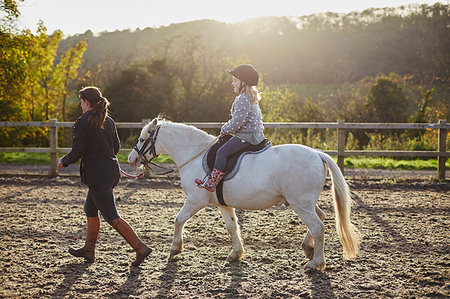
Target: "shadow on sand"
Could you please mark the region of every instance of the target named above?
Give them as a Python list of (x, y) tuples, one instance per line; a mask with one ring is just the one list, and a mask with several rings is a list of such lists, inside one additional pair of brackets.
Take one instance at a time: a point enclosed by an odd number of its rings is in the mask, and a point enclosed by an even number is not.
[(311, 278), (312, 288), (311, 292), (312, 298), (337, 298), (333, 291), (333, 287), (331, 283), (330, 279), (326, 273), (325, 272), (308, 270), (307, 272), (309, 277)]
[(239, 295), (239, 290), (241, 289), (241, 285), (243, 280), (246, 276), (246, 274), (243, 270), (243, 266), (244, 268), (246, 266), (240, 262), (231, 262), (227, 264), (230, 273), (231, 279), (229, 286), (226, 288), (226, 292), (228, 297), (234, 297)]
[(140, 289), (141, 285), (140, 275), (142, 269), (139, 267), (131, 267), (130, 272), (126, 281), (118, 290), (110, 295), (109, 298), (128, 297), (132, 295), (138, 295), (136, 292)]
[(55, 289), (54, 293), (52, 294), (52, 298), (60, 298), (65, 297), (72, 288), (72, 287), (78, 279), (80, 279), (83, 274), (89, 272), (88, 267), (92, 264), (88, 263), (84, 263), (74, 262), (73, 263), (67, 264), (61, 267), (55, 274), (60, 274), (64, 275), (64, 279)]
[(158, 293), (156, 297), (159, 298), (167, 298), (170, 293), (170, 291), (173, 287), (177, 274), (179, 270), (178, 259), (174, 259), (168, 260), (167, 265), (162, 269), (162, 273), (160, 277), (159, 276), (160, 283)]

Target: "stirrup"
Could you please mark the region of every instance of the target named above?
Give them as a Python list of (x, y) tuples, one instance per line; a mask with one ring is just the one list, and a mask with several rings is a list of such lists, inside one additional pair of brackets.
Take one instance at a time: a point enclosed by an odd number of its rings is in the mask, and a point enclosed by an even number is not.
[(205, 183), (208, 179), (209, 175), (207, 173), (204, 178), (202, 179), (204, 180), (197, 179), (196, 178), (194, 182), (198, 185), (197, 186), (198, 188), (202, 188), (202, 189), (206, 187), (204, 185)]
[(195, 179), (195, 181), (194, 181), (197, 185), (198, 188), (204, 188), (204, 185), (205, 181), (201, 181), (200, 179)]

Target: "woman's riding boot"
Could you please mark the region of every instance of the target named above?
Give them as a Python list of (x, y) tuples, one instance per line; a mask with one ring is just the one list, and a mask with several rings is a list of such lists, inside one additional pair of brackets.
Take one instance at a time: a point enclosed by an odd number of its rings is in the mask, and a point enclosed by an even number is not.
[(139, 266), (144, 260), (151, 252), (152, 250), (145, 245), (137, 236), (133, 230), (130, 226), (125, 220), (121, 218), (116, 218), (118, 219), (113, 220), (111, 224), (114, 229), (127, 241), (136, 252), (136, 259), (132, 262), (132, 266)]
[(214, 168), (210, 175), (208, 177), (206, 181), (202, 183), (199, 179), (195, 180), (195, 181), (200, 188), (204, 188), (208, 191), (213, 192), (218, 184), (222, 179), (224, 177), (225, 173), (215, 168)]
[(84, 247), (79, 249), (69, 248), (69, 253), (77, 257), (84, 257), (86, 261), (92, 263), (95, 259), (95, 246), (99, 232), (100, 228), (100, 221), (99, 217), (87, 217), (87, 231), (85, 243)]

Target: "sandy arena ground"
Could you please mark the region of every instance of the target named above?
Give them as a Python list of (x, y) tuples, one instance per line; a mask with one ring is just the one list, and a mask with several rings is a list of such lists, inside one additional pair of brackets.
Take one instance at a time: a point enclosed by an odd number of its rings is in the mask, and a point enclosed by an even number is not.
[(95, 263), (90, 264), (69, 255), (68, 246), (83, 246), (86, 230), (83, 203), (87, 188), (81, 184), (77, 176), (64, 176), (56, 178), (3, 174), (0, 178), (0, 297), (107, 298), (199, 298), (206, 297), (229, 298), (381, 298), (390, 297), (403, 298), (450, 297), (450, 183), (433, 181), (428, 179), (384, 179), (367, 177), (348, 180), (354, 200), (351, 218), (363, 235), (360, 256), (354, 260), (344, 262), (334, 223), (334, 214), (329, 180), (318, 203), (326, 213), (326, 244), (325, 253), (327, 268), (323, 273), (303, 269), (307, 259), (301, 249), (301, 242), (306, 232), (306, 228), (291, 209), (282, 205), (259, 211), (237, 211), (246, 253), (241, 263), (227, 263), (226, 258), (231, 248), (231, 242), (217, 207), (209, 206), (186, 223), (184, 251), (172, 261), (168, 261), (174, 220), (185, 199), (178, 176), (167, 176), (141, 180), (123, 179), (115, 190), (119, 213), (132, 225), (139, 236), (154, 251), (138, 269), (129, 267), (135, 255), (127, 243), (102, 219)]

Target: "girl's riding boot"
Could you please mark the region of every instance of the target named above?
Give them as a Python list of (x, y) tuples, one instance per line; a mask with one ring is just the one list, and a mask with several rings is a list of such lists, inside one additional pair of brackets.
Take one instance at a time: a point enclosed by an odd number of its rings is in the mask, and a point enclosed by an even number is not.
[(91, 263), (94, 262), (95, 256), (95, 246), (99, 232), (100, 228), (100, 221), (99, 217), (87, 217), (87, 231), (85, 243), (84, 247), (79, 249), (69, 248), (69, 253), (77, 257), (84, 257), (86, 261)]
[(132, 266), (139, 266), (144, 260), (151, 252), (152, 250), (145, 245), (137, 236), (133, 230), (130, 226), (125, 220), (121, 218), (117, 218), (111, 222), (112, 227), (129, 243), (136, 252), (136, 259), (132, 262)]
[(213, 192), (218, 184), (222, 179), (224, 177), (225, 173), (215, 168), (213, 170), (205, 182), (201, 182), (199, 179), (195, 180), (195, 181), (200, 188), (204, 188), (208, 191)]

